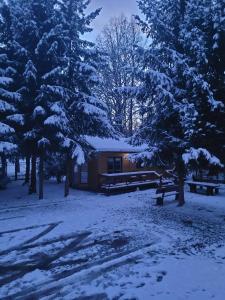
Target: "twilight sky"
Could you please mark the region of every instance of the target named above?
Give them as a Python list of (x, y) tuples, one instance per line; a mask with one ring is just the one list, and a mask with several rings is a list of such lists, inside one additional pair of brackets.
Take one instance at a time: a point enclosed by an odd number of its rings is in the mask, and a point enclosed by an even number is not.
[(92, 11), (96, 9), (97, 8), (102, 8), (102, 10), (99, 16), (98, 16), (93, 24), (94, 32), (90, 35), (89, 35), (91, 39), (94, 39), (109, 20), (112, 17), (121, 15), (122, 13), (125, 15), (130, 16), (133, 14), (138, 14), (139, 11), (137, 5), (136, 0), (92, 0), (90, 6), (90, 11)]

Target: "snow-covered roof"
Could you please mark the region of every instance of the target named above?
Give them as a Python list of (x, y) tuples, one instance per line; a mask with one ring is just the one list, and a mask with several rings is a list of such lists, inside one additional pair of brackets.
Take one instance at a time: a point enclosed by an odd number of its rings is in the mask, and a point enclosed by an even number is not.
[(123, 152), (134, 153), (144, 151), (146, 147), (144, 145), (138, 146), (134, 146), (129, 144), (125, 138), (114, 139), (112, 138), (104, 138), (89, 136), (85, 136), (85, 138), (88, 144), (94, 149), (99, 152)]

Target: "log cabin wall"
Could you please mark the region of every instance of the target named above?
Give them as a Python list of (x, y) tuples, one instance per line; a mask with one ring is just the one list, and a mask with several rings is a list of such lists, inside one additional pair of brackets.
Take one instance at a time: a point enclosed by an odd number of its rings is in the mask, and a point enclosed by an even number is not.
[(88, 165), (88, 184), (83, 184), (80, 182), (81, 172), (81, 167), (79, 167), (79, 172), (75, 175), (78, 177), (75, 184), (74, 183), (74, 187), (81, 189), (86, 189), (90, 190), (97, 191), (100, 189), (100, 177), (99, 175), (103, 173), (108, 173), (108, 158), (117, 157), (123, 158), (122, 159), (122, 172), (131, 172), (149, 170), (154, 170), (160, 172), (159, 168), (153, 168), (148, 167), (144, 168), (138, 168), (136, 163), (131, 162), (128, 158), (129, 154), (130, 153), (122, 152), (96, 152), (92, 154), (93, 155), (89, 158)]
[(92, 155), (89, 160), (88, 165), (88, 186), (90, 190), (92, 190), (97, 191), (99, 187), (98, 169), (98, 155), (97, 153), (93, 155)]

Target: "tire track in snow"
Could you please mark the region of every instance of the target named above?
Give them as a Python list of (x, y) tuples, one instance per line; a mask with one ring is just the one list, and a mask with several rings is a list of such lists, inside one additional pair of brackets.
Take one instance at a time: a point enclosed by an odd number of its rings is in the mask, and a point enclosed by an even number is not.
[(63, 222), (59, 222), (55, 223), (52, 223), (43, 225), (33, 226), (28, 227), (21, 229), (17, 229), (9, 231), (2, 232), (1, 231), (0, 236), (5, 234), (18, 232), (20, 231), (33, 229), (49, 226), (40, 233), (27, 240), (22, 243), (15, 246), (13, 246), (0, 252), (0, 256), (9, 254), (12, 250), (13, 251), (17, 250), (21, 248), (21, 246), (28, 244), (35, 241), (41, 237), (45, 236), (47, 234), (55, 228), (60, 224)]
[[(21, 265), (22, 270), (21, 271), (17, 273), (7, 277), (0, 280), (0, 286), (2, 286), (20, 278), (29, 273), (37, 269), (43, 270), (47, 270), (49, 265), (54, 261), (58, 259), (68, 253), (73, 249), (82, 241), (88, 236), (92, 233), (90, 232), (86, 232), (76, 236), (78, 237), (74, 240), (68, 245), (62, 249), (52, 256), (50, 256), (46, 255), (45, 257), (33, 264)], [(8, 270), (6, 265), (3, 269), (2, 267), (2, 272), (7, 273), (7, 271), (11, 271), (9, 266)]]

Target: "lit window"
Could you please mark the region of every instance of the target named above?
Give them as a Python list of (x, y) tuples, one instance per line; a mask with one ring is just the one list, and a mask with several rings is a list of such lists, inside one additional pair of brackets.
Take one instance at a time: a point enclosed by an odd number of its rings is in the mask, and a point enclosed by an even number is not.
[(108, 173), (118, 173), (122, 172), (122, 157), (110, 157), (109, 159), (108, 157), (107, 165)]

